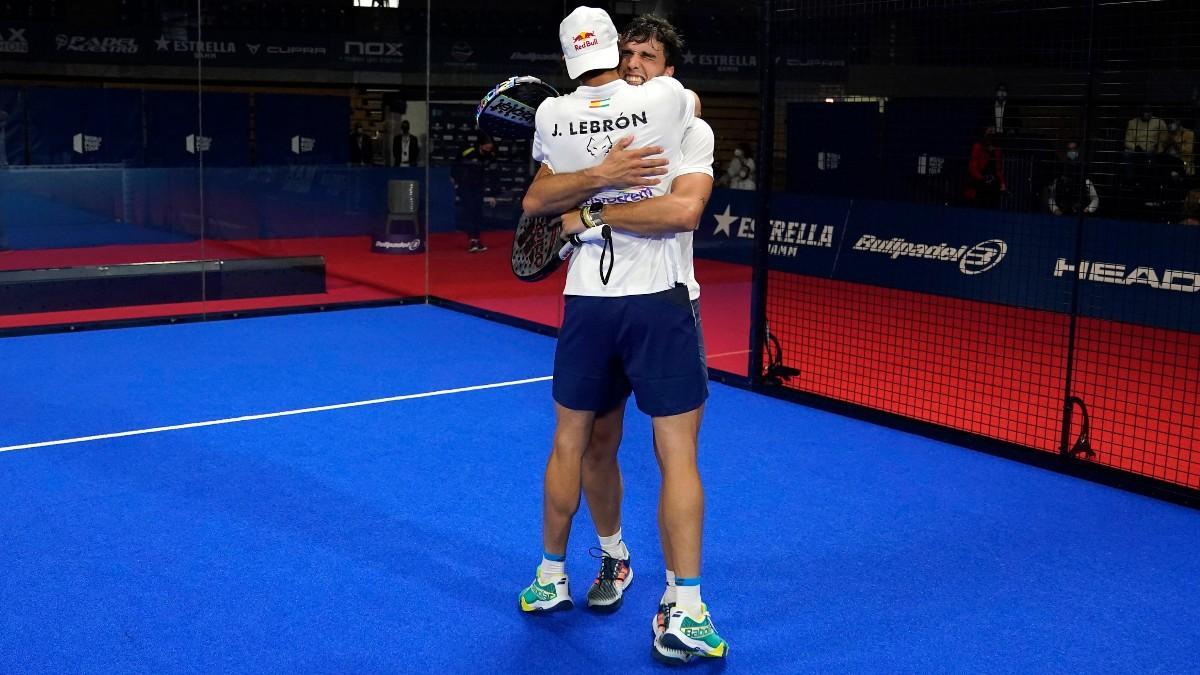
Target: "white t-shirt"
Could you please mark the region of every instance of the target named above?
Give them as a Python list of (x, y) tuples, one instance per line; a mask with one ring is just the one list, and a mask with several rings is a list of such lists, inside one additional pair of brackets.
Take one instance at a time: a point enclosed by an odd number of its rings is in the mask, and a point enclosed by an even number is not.
[[(636, 88), (619, 79), (598, 87), (581, 86), (570, 94), (545, 100), (537, 110), (532, 156), (556, 173), (576, 172), (599, 164), (613, 144), (626, 135), (634, 135), (633, 146), (657, 145), (664, 148), (663, 156), (668, 160), (668, 172), (658, 185), (599, 193), (588, 202), (618, 203), (638, 201), (667, 193), (682, 164), (682, 136), (694, 116), (694, 97), (671, 77), (660, 76)], [(589, 243), (579, 248), (571, 257), (564, 294), (615, 297), (655, 293), (669, 289), (682, 280), (679, 244), (674, 234), (649, 237), (614, 231), (612, 238), (614, 260), (609, 284), (605, 285), (599, 276), (603, 243)]]
[[(714, 134), (710, 126), (700, 118), (694, 118), (684, 133), (682, 144), (682, 160), (678, 176), (693, 173), (703, 173), (713, 177), (714, 145)], [(676, 235), (681, 254), (681, 281), (687, 285), (690, 299), (694, 301), (700, 297), (700, 287), (695, 277), (693, 258), (693, 246), (694, 232), (688, 231)]]

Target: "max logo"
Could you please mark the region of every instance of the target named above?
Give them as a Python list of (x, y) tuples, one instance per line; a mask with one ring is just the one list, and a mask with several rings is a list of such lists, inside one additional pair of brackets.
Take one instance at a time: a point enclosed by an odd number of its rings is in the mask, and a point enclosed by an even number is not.
[(597, 45), (598, 41), (595, 37), (595, 33), (590, 31), (583, 31), (573, 37), (574, 48), (577, 52)]

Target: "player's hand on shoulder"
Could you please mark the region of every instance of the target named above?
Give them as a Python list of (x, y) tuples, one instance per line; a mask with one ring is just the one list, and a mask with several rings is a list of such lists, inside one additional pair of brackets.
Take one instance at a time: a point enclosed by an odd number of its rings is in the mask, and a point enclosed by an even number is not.
[(601, 177), (609, 188), (616, 189), (657, 185), (661, 181), (656, 176), (666, 175), (668, 160), (664, 157), (655, 157), (663, 153), (663, 148), (658, 146), (631, 147), (634, 139), (633, 135), (627, 135), (618, 140), (611, 148), (603, 161), (591, 170)]

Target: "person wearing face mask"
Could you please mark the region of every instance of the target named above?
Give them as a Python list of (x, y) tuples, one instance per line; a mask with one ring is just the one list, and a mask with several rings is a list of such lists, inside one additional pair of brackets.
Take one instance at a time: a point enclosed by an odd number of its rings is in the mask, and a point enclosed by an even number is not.
[(731, 181), (729, 186), (731, 189), (752, 191), (756, 189), (756, 180), (752, 172), (750, 165), (742, 163), (738, 176)]
[[(1083, 168), (1078, 143), (1070, 141), (1066, 146), (1062, 163), (1058, 175), (1048, 188), (1048, 206), (1051, 213), (1057, 216), (1068, 214), (1077, 214), (1081, 211), (1091, 214), (1098, 210), (1100, 202), (1098, 194), (1091, 180), (1083, 175)], [(1084, 194), (1080, 193), (1080, 183), (1082, 179)], [(1087, 202), (1083, 203), (1085, 195)]]
[(1169, 147), (1174, 146), (1177, 150), (1177, 155), (1183, 164), (1186, 175), (1194, 175), (1193, 154), (1195, 132), (1182, 126), (1179, 119), (1171, 119), (1166, 122), (1166, 131), (1159, 136), (1158, 152), (1166, 153)]
[[(733, 157), (727, 165), (725, 173), (717, 182), (718, 187), (728, 187), (734, 189), (754, 189), (756, 165), (751, 153), (749, 145), (745, 143), (739, 143), (735, 148)], [(751, 188), (739, 187), (736, 185), (745, 185), (748, 180)]]

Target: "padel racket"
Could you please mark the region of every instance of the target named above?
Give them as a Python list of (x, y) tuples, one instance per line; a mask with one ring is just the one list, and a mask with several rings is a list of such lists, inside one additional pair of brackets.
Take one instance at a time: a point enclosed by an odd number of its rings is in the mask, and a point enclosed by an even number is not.
[(577, 247), (587, 242), (604, 240), (606, 244), (611, 241), (611, 231), (607, 225), (589, 229), (566, 238), (562, 236), (561, 217), (531, 217), (524, 214), (518, 224), (513, 242), (511, 265), (514, 275), (522, 281), (535, 282), (546, 278), (555, 272)]
[(478, 104), (476, 112), (476, 121), (479, 129), (490, 135), (507, 139), (532, 138), (535, 130), (535, 114), (538, 107), (546, 98), (560, 95), (553, 87), (533, 76), (509, 77), (489, 91)]

